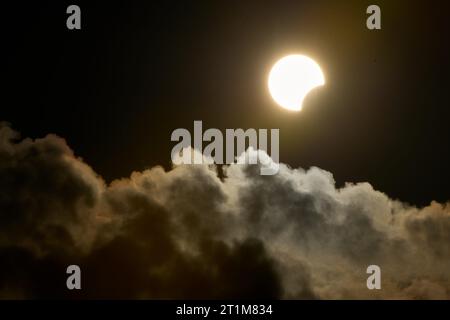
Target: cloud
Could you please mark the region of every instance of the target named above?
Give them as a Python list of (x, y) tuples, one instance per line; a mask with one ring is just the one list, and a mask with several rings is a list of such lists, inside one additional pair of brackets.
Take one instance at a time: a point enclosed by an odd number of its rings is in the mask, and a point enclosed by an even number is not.
[[(5, 124), (0, 126), (0, 262), (0, 298), (319, 298), (450, 298), (450, 205), (433, 202), (425, 208), (417, 208), (392, 199), (383, 193), (375, 190), (367, 183), (349, 184), (337, 190), (331, 173), (318, 168), (296, 169), (280, 164), (279, 174), (261, 177), (258, 165), (230, 165), (225, 168), (225, 177), (219, 179), (216, 166), (207, 165), (180, 165), (167, 172), (161, 166), (133, 174), (128, 178), (117, 180), (108, 185), (86, 164), (72, 152), (63, 139), (53, 135), (40, 139), (19, 139), (18, 134)], [(65, 268), (71, 264), (79, 264), (82, 270), (82, 291), (68, 291), (65, 286)], [(366, 285), (366, 267), (371, 264), (380, 265), (382, 272), (382, 290), (367, 290)]]

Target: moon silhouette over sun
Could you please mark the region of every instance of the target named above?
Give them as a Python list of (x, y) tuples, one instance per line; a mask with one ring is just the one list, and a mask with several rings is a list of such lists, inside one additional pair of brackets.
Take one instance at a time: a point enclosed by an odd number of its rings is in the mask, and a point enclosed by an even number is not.
[(316, 87), (324, 85), (325, 81), (323, 73), (319, 65), (312, 59), (303, 55), (289, 55), (278, 60), (272, 68), (269, 74), (268, 85), (270, 94), (277, 104), (286, 109), (299, 112), (302, 108), (303, 101), (309, 92)]

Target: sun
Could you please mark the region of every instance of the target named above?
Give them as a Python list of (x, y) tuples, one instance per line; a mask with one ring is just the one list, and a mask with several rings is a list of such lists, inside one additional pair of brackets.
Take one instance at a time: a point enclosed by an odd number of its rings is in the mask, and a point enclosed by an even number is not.
[(324, 85), (325, 81), (323, 73), (319, 65), (312, 59), (303, 55), (289, 55), (278, 60), (272, 68), (269, 74), (268, 83), (269, 91), (272, 97), (281, 107), (294, 111), (301, 111), (303, 101), (309, 92), (316, 87)]

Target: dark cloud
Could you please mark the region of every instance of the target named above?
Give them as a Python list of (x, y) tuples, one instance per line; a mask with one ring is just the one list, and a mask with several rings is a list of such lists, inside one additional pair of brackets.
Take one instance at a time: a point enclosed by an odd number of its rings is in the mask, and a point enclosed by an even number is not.
[[(337, 190), (331, 173), (318, 168), (292, 169), (281, 163), (279, 174), (272, 176), (260, 176), (257, 166), (232, 165), (225, 168), (225, 178), (220, 179), (214, 166), (201, 165), (179, 166), (167, 172), (161, 166), (132, 174), (130, 178), (118, 180), (108, 185), (87, 165), (74, 155), (63, 139), (50, 135), (42, 139), (18, 139), (18, 135), (7, 124), (0, 125), (0, 269), (0, 298), (320, 298), (450, 298), (450, 210), (448, 205), (436, 203), (424, 208), (416, 208), (392, 199), (372, 188), (369, 183), (351, 184)], [(65, 289), (65, 268), (72, 263), (80, 265), (82, 272), (82, 291), (72, 291)], [(369, 291), (366, 287), (366, 267), (375, 263), (382, 268), (382, 291)]]
[(97, 232), (100, 225), (95, 220), (95, 207), (99, 201), (101, 191), (104, 185), (100, 178), (86, 165), (80, 160), (75, 158), (63, 139), (50, 134), (42, 139), (32, 140), (26, 139), (17, 143), (12, 142), (19, 136), (7, 126), (0, 126), (0, 188), (1, 192), (0, 201), (0, 245), (18, 245), (31, 248), (38, 254), (44, 254), (48, 251), (58, 250), (57, 246), (65, 250), (85, 249), (90, 239)]

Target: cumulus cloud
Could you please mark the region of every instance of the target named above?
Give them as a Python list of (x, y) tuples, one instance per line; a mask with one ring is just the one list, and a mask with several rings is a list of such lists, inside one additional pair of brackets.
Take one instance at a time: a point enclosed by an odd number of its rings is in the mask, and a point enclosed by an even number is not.
[[(224, 170), (225, 176), (220, 178), (214, 165), (179, 165), (169, 171), (156, 167), (107, 184), (69, 148), (63, 139), (53, 135), (34, 140), (20, 138), (7, 124), (1, 124), (0, 132), (0, 298), (298, 298), (315, 299), (366, 298), (450, 298), (450, 205), (433, 202), (425, 208), (417, 208), (390, 198), (367, 183), (351, 184), (336, 189), (332, 174), (319, 168), (294, 169), (280, 163), (279, 174), (261, 177), (258, 165), (228, 165)], [(71, 264), (79, 264), (82, 270), (83, 290), (69, 292), (65, 286), (65, 268)], [(366, 286), (366, 267), (372, 264), (380, 265), (382, 272), (382, 290), (368, 290)]]

